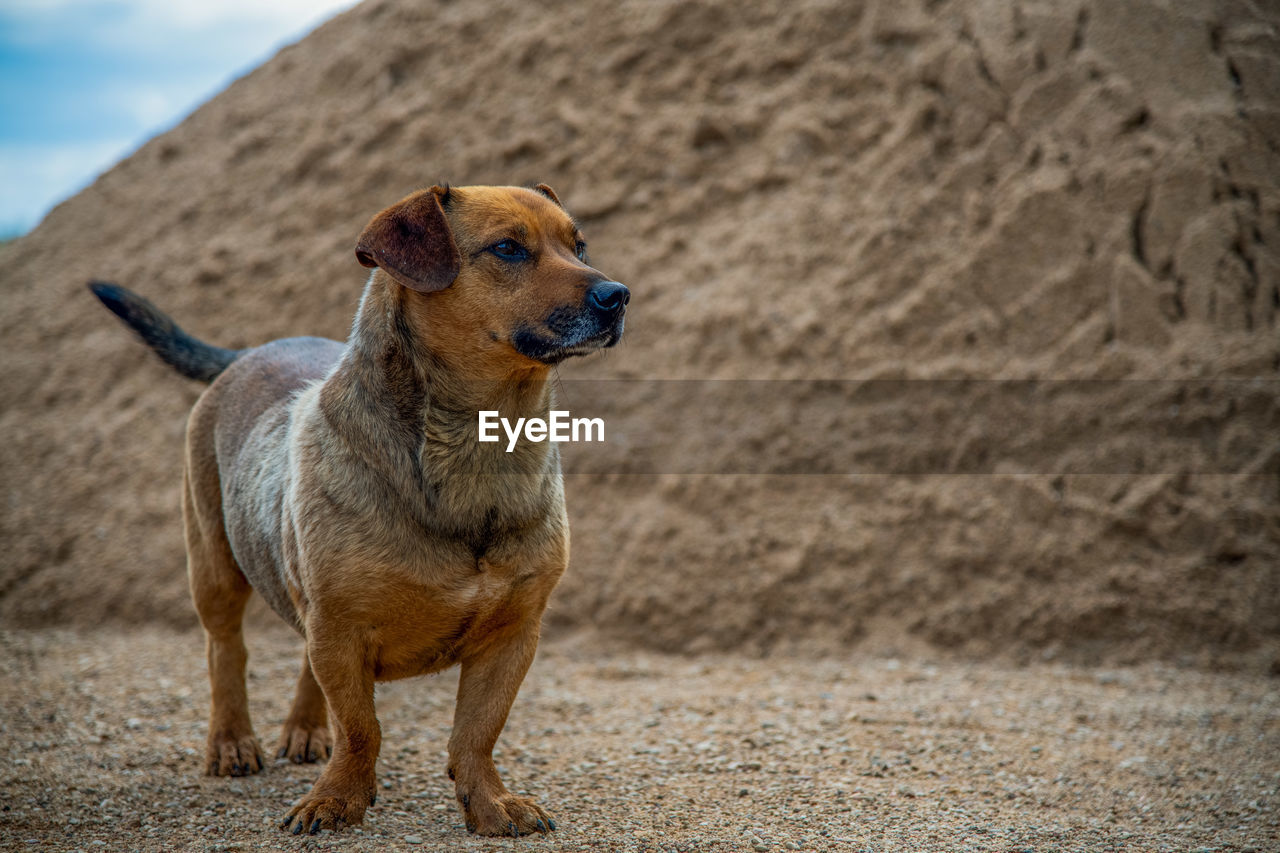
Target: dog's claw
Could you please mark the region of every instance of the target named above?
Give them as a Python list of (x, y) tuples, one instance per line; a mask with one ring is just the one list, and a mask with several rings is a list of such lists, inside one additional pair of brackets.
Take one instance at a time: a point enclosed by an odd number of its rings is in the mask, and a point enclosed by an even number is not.
[(329, 755), (331, 734), (326, 727), (319, 725), (289, 722), (282, 731), (278, 749), (278, 756), (296, 764), (311, 763)]
[(482, 796), (474, 797), (469, 793), (457, 792), (457, 799), (463, 807), (463, 817), (468, 832), (485, 836), (525, 838), (535, 834), (547, 835), (556, 829), (556, 824), (549, 814), (532, 799), (509, 794), (490, 800)]
[(215, 777), (240, 777), (252, 775), (262, 769), (264, 764), (261, 751), (251, 732), (246, 734), (221, 734), (215, 737), (211, 735), (207, 745), (205, 765), (207, 775)]
[(335, 791), (330, 788), (330, 793), (317, 795), (314, 790), (296, 803), (282, 824), (283, 829), (291, 831), (293, 835), (318, 835), (327, 830), (337, 833), (348, 827), (361, 823), (368, 805), (372, 805), (371, 793), (367, 787), (364, 791), (356, 790)]

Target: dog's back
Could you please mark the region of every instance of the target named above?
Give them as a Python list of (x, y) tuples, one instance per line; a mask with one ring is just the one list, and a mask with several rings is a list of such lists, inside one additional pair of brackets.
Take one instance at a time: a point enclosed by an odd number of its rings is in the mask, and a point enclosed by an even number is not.
[(324, 378), (343, 353), (342, 343), (317, 337), (287, 338), (243, 350), (222, 349), (194, 338), (145, 298), (113, 283), (92, 282), (89, 289), (165, 362), (183, 376), (212, 384), (193, 408), (188, 424), (187, 467), (189, 481), (188, 508), (203, 518), (224, 518), (228, 546), (248, 581), (285, 620), (297, 627), (297, 613), (281, 580), (279, 522), (286, 481), (288, 429), (291, 403), (300, 390)]
[(280, 339), (245, 351), (214, 381), (192, 410), (187, 429), (187, 469), (192, 479), (189, 500), (202, 505), (193, 507), (202, 518), (222, 518), (228, 542), (238, 566), (253, 587), (286, 622), (300, 629), (297, 611), (283, 582), (280, 527), (281, 509), (288, 483), (288, 442), (294, 402), (299, 392), (323, 379), (342, 354), (343, 346), (336, 341), (313, 337)]

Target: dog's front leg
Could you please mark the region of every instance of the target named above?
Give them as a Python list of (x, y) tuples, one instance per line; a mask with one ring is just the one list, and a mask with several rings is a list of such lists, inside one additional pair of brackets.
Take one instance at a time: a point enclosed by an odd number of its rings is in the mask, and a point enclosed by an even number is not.
[(534, 621), (511, 635), (486, 642), (483, 648), (462, 660), (454, 725), (449, 744), (449, 773), (456, 785), (456, 795), (462, 807), (468, 830), (486, 836), (515, 836), (552, 830), (555, 825), (549, 814), (531, 799), (510, 794), (500, 779), (492, 757), (492, 751), (502, 730), (521, 683), (534, 657), (538, 638), (538, 623)]
[(310, 792), (298, 801), (286, 817), (283, 826), (297, 834), (305, 831), (313, 834), (322, 829), (337, 829), (362, 822), (365, 811), (376, 799), (375, 766), (380, 746), (380, 727), (375, 713), (373, 672), (368, 662), (366, 644), (358, 637), (325, 634), (309, 625), (307, 652), (315, 678), (324, 694), (336, 725), (336, 741), (331, 759)]

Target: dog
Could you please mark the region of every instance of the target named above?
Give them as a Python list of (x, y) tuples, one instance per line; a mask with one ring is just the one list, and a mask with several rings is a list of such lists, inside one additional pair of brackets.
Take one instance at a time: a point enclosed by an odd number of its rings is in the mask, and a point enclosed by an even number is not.
[(524, 441), (513, 450), (477, 440), (478, 410), (546, 419), (552, 399), (548, 373), (557, 362), (613, 346), (622, 337), (629, 290), (591, 267), (581, 230), (550, 187), (436, 187), (416, 192), (374, 216), (358, 238), (355, 256), (370, 272), (348, 343), (304, 336), (242, 350), (224, 349), (196, 340), (143, 298), (111, 283), (90, 282), (93, 293), (181, 375), (211, 383), (189, 414), (182, 504), (191, 594), (206, 637), (212, 699), (205, 772), (217, 776), (253, 774), (265, 766), (247, 707), (242, 616), (253, 589), (306, 640), (293, 703), (276, 754), (299, 763), (330, 759), (311, 789), (282, 820), (296, 834), (359, 824), (376, 797), (375, 762), (381, 747), (373, 684), (461, 666), (454, 724), (448, 747), (448, 768), (468, 831), (489, 837), (554, 831), (552, 817), (533, 800), (507, 792), (491, 753), (536, 651), (543, 611), (568, 562), (570, 542), (557, 444)]

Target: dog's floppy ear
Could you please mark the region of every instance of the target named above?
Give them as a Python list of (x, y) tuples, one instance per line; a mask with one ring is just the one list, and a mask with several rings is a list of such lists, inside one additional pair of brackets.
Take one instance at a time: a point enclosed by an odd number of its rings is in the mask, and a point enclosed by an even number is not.
[(457, 277), (461, 264), (460, 255), (441, 205), (441, 195), (447, 198), (448, 188), (434, 187), (413, 194), (374, 216), (359, 237), (355, 251), (358, 260), (365, 267), (380, 267), (402, 285), (421, 292), (437, 291), (448, 287)]
[(539, 183), (533, 188), (548, 198), (563, 209), (563, 205), (555, 192), (551, 187), (544, 183)]

